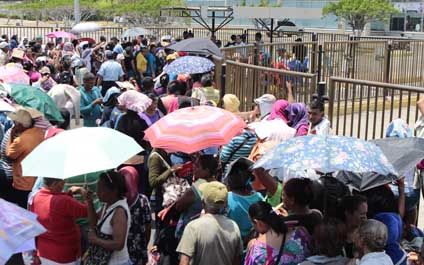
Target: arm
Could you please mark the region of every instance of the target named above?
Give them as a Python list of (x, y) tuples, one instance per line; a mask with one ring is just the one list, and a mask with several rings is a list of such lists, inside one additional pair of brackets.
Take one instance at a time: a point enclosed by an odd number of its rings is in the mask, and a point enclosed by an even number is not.
[[(190, 259), (192, 259), (188, 256), (184, 254), (181, 254), (180, 257), (180, 261), (179, 265), (189, 265), (190, 263)], [(238, 265), (241, 263), (239, 261)]]
[(287, 90), (288, 94), (288, 99), (287, 99), (289, 103), (290, 104), (295, 102), (295, 100), (293, 94), (293, 90), (292, 86), (291, 81), (286, 81)]
[(277, 180), (276, 180), (266, 171), (262, 168), (258, 168), (253, 170), (253, 174), (260, 180), (263, 185), (267, 190), (269, 194), (274, 195), (277, 190), (278, 185)]
[(406, 210), (405, 205), (406, 199), (405, 194), (405, 190), (404, 177), (401, 178), (401, 179), (397, 181), (399, 196), (398, 205), (399, 215), (403, 218), (405, 214)]
[(101, 48), (104, 43), (105, 42), (101, 42), (95, 46), (92, 50), (94, 52)]
[(113, 251), (118, 251), (123, 249), (125, 245), (125, 241), (127, 232), (127, 216), (123, 208), (117, 208), (113, 214), (111, 221), (112, 231), (112, 240), (104, 240), (99, 238), (95, 235), (93, 231), (89, 232), (88, 239), (90, 243), (100, 246), (108, 250)]
[(22, 153), (22, 148), (20, 148), (21, 137), (18, 137), (13, 140), (15, 130), (13, 129), (12, 129), (10, 137), (6, 147), (6, 157), (12, 160), (14, 160), (18, 158)]
[(97, 86), (101, 86), (101, 85), (103, 81), (103, 77), (100, 75), (98, 75), (97, 84)]
[[(149, 177), (149, 184), (150, 184), (152, 188), (156, 188), (163, 184), (168, 178), (172, 173), (172, 169), (170, 168), (164, 171), (162, 171), (162, 162), (160, 158), (156, 157), (151, 157), (148, 162), (149, 174), (148, 179)], [(158, 156), (152, 153), (151, 155), (156, 156)]]
[(417, 106), (422, 116), (423, 114), (424, 116), (424, 98), (421, 98), (421, 99), (417, 101)]
[(178, 212), (182, 212), (195, 202), (195, 195), (192, 189), (188, 189), (176, 202), (176, 203), (175, 207)]

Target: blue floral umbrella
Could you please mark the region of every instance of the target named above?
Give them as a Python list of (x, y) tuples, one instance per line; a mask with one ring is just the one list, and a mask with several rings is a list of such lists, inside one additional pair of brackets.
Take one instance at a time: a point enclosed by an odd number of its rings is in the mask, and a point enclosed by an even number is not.
[(203, 57), (191, 56), (184, 56), (179, 58), (178, 58), (166, 67), (165, 73), (170, 74), (192, 74), (205, 73), (211, 71), (215, 66), (213, 62), (208, 59)]
[(395, 170), (381, 150), (375, 144), (355, 138), (338, 136), (304, 136), (290, 139), (280, 144), (266, 154), (254, 164), (254, 168), (263, 168), (267, 170), (274, 170), (279, 178), (284, 179), (291, 176), (307, 176), (306, 171), (310, 169), (325, 173), (329, 173), (339, 171), (347, 171), (359, 174), (373, 172), (383, 175), (398, 175)]

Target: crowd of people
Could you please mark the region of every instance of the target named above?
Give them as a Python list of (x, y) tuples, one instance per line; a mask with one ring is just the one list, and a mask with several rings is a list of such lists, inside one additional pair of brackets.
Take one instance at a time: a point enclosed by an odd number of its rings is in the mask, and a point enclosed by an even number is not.
[[(353, 191), (329, 175), (322, 175), (313, 180), (306, 178), (292, 178), (283, 182), (262, 168), (252, 170), (253, 163), (285, 139), (309, 135), (331, 135), (331, 124), (325, 116), (324, 99), (316, 96), (308, 105), (294, 100), (291, 82), (286, 81), (288, 99), (277, 99), (274, 95), (265, 94), (254, 100), (256, 107), (249, 112), (241, 112), (240, 100), (233, 94), (221, 95), (215, 84), (214, 72), (172, 75), (164, 71), (174, 60), (188, 54), (167, 48), (175, 40), (170, 35), (159, 38), (140, 36), (130, 41), (101, 37), (99, 41), (85, 40), (61, 41), (44, 43), (42, 38), (31, 39), (3, 36), (0, 45), (0, 65), (21, 68), (29, 75), (31, 85), (51, 96), (64, 118), (64, 122), (47, 121), (39, 111), (21, 106), (11, 113), (0, 113), (2, 137), (0, 149), (0, 197), (35, 213), (47, 231), (36, 238), (36, 250), (15, 254), (7, 264), (108, 264), (113, 265), (136, 264), (217, 264), (228, 265), (355, 264), (407, 264), (407, 251), (421, 252), (421, 244), (414, 240), (424, 235), (416, 226), (417, 207), (423, 185), (420, 176), (421, 164), (413, 171), (414, 184), (407, 187), (402, 179), (393, 185), (379, 186), (363, 192)], [(85, 127), (103, 126), (117, 130), (133, 138), (145, 150), (114, 170), (90, 173), (65, 180), (50, 178), (23, 176), (21, 162), (41, 142), (73, 127), (81, 117)], [(144, 137), (145, 130), (170, 113), (194, 105), (207, 105), (226, 110), (242, 117), (249, 125), (227, 144), (190, 154), (154, 148)], [(387, 137), (411, 137), (410, 128), (399, 120), (395, 120), (387, 132)], [(288, 51), (281, 50), (276, 66), (284, 69)], [(256, 129), (268, 122), (279, 125), (268, 127), (265, 136)], [(141, 108), (139, 102), (141, 93), (149, 98), (147, 108)], [(418, 136), (424, 136), (424, 123), (419, 121), (416, 128)], [(236, 36), (232, 45), (241, 45), (241, 36)], [(424, 115), (424, 100), (417, 103)], [(187, 31), (182, 38), (190, 38), (194, 35)]]

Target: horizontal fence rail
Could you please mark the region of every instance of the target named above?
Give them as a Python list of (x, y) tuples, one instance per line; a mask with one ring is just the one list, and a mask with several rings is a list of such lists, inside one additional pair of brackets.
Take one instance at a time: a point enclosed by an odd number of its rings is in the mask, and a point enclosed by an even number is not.
[(313, 93), (315, 93), (316, 75), (304, 73), (287, 71), (267, 68), (229, 60), (227, 60), (226, 63), (225, 94), (235, 94), (240, 100), (242, 108), (242, 111), (248, 111), (252, 109), (254, 105), (254, 99), (266, 94), (272, 94), (279, 98), (287, 98), (287, 89), (286, 82), (290, 82), (293, 88), (295, 100), (301, 102), (310, 102)]
[[(332, 125), (333, 133), (337, 135), (351, 136), (366, 139), (384, 138), (385, 131), (392, 119), (401, 118), (412, 126), (421, 114), (420, 114), (416, 104), (424, 92), (424, 88), (369, 81), (351, 79), (339, 77), (330, 77), (328, 89), (329, 96), (328, 115)], [(342, 97), (346, 93), (351, 93), (351, 97)]]

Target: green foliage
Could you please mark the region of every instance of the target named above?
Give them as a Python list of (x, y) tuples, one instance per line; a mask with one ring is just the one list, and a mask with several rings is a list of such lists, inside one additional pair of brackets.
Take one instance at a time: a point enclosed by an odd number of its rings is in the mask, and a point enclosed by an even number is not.
[(259, 5), (257, 6), (262, 7), (268, 7), (269, 5), (269, 0), (260, 0)]
[(246, 6), (247, 4), (246, 0), (241, 0), (240, 6)]
[(390, 17), (391, 14), (395, 14), (399, 12), (388, 0), (341, 0), (339, 1), (330, 3), (323, 8), (323, 15), (327, 15), (332, 14), (340, 18), (345, 20), (352, 28), (354, 32), (362, 32), (366, 24), (374, 20), (386, 22)]

